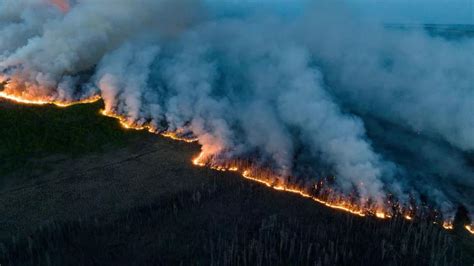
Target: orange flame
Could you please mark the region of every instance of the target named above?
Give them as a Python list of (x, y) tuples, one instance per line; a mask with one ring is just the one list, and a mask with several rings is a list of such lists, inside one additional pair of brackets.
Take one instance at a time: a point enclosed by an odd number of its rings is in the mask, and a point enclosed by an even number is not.
[[(243, 177), (247, 179), (255, 182), (260, 183), (266, 186), (279, 191), (283, 191), (289, 193), (297, 194), (305, 198), (309, 198), (319, 203), (331, 208), (351, 213), (363, 217), (367, 215), (362, 209), (348, 201), (341, 200), (333, 202), (328, 200), (324, 200), (313, 196), (306, 192), (302, 189), (296, 188), (292, 188), (285, 185), (280, 184), (276, 184), (272, 181), (266, 180), (258, 177), (252, 176), (250, 169), (240, 171), (238, 167), (234, 166), (225, 167), (223, 166), (211, 166), (210, 168), (215, 170), (224, 171), (239, 171)], [(193, 160), (193, 164), (197, 166), (203, 167), (207, 165), (203, 160), (206, 156), (202, 153), (201, 153)], [(389, 216), (381, 211), (378, 211), (375, 217), (382, 218), (388, 217)]]
[(378, 211), (375, 213), (375, 217), (379, 218), (380, 219), (385, 219), (390, 218), (392, 217), (383, 211)]
[[(312, 195), (301, 188), (294, 188), (284, 184), (275, 184), (275, 182), (269, 180), (278, 180), (277, 176), (269, 179), (253, 176), (251, 169), (246, 169), (241, 171), (237, 166), (228, 166), (226, 167), (222, 166), (208, 165), (205, 161), (206, 155), (202, 152), (192, 160), (194, 165), (202, 167), (207, 166), (214, 170), (223, 171), (238, 171), (246, 179), (259, 183), (276, 190), (300, 195), (301, 196), (312, 200), (328, 207), (334, 209), (346, 212), (363, 217), (367, 216), (368, 214), (376, 218), (383, 219), (389, 219), (393, 217), (388, 211), (378, 209), (374, 211), (369, 209), (365, 209), (344, 199), (330, 200), (322, 199)], [(449, 220), (443, 221), (442, 227), (447, 230), (453, 229), (453, 222)], [(409, 221), (413, 221), (414, 217), (412, 213), (405, 213), (402, 217)], [(467, 225), (464, 227), (472, 234), (474, 234), (473, 226)]]
[[(279, 179), (275, 176), (265, 178), (252, 175), (252, 169), (239, 169), (239, 167), (231, 165), (230, 166), (210, 165), (206, 164), (206, 156), (202, 151), (197, 157), (192, 160), (193, 164), (197, 166), (203, 167), (207, 166), (214, 170), (221, 171), (231, 171), (238, 172), (246, 179), (259, 183), (276, 190), (299, 195), (317, 202), (330, 208), (346, 212), (362, 217), (369, 215), (381, 219), (387, 219), (392, 218), (390, 212), (380, 209), (372, 210), (363, 208), (349, 201), (339, 197), (335, 200), (319, 198), (310, 194), (303, 189), (291, 186), (287, 184), (279, 184), (274, 181)], [(101, 99), (100, 95), (96, 95), (79, 101), (71, 102), (58, 101), (45, 99), (32, 99), (7, 93), (5, 90), (0, 92), (0, 98), (8, 100), (19, 104), (36, 105), (54, 105), (60, 107), (66, 107), (79, 104), (92, 103)], [(149, 124), (145, 124), (139, 125), (123, 116), (106, 110), (101, 110), (100, 113), (105, 116), (114, 118), (118, 120), (121, 126), (125, 129), (142, 130), (146, 130), (152, 133), (158, 133), (157, 129)], [(196, 138), (191, 138), (181, 137), (181, 132), (170, 132), (166, 131), (158, 134), (174, 140), (187, 142), (189, 143), (198, 141)], [(449, 220), (443, 222), (442, 228), (449, 230), (453, 229), (453, 222)], [(469, 233), (474, 234), (473, 225), (465, 225), (466, 229)], [(404, 214), (403, 217), (407, 220), (413, 220), (412, 214)]]
[(167, 132), (169, 131), (161, 133), (162, 136), (175, 140), (179, 141), (183, 141), (189, 143), (197, 142), (199, 140), (196, 138), (187, 138), (181, 137), (175, 132)]
[(96, 95), (82, 100), (71, 102), (61, 101), (42, 99), (27, 99), (22, 97), (9, 94), (4, 91), (0, 91), (0, 98), (2, 98), (16, 103), (30, 105), (54, 105), (58, 107), (62, 107), (62, 108), (71, 106), (79, 104), (82, 104), (93, 103), (98, 101), (102, 98), (98, 95)]
[[(151, 125), (146, 123), (141, 125), (135, 123), (124, 116), (116, 114), (116, 113), (104, 110), (101, 110), (100, 113), (105, 116), (117, 119), (122, 127), (125, 129), (140, 130), (145, 130), (151, 133), (158, 133), (157, 129)], [(167, 138), (169, 138), (177, 141), (181, 141), (189, 143), (197, 142), (197, 138), (191, 138), (181, 137), (178, 132), (165, 131), (160, 133), (159, 134)]]
[(443, 228), (447, 230), (452, 230), (454, 228), (453, 223), (451, 220), (446, 220), (448, 221), (444, 221), (442, 225)]
[(469, 233), (474, 234), (474, 226), (472, 225), (465, 225), (465, 228)]

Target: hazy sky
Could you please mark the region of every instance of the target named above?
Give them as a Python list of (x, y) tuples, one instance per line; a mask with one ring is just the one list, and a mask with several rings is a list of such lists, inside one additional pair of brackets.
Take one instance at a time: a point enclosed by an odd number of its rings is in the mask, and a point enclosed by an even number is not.
[(353, 6), (358, 11), (370, 17), (379, 18), (386, 22), (415, 23), (449, 23), (474, 24), (474, 0), (344, 0)]
[[(452, 24), (474, 24), (474, 0), (327, 0), (327, 1), (343, 3), (351, 9), (361, 14), (368, 19), (376, 19), (388, 23), (429, 23)], [(293, 8), (303, 7), (302, 3), (308, 3), (320, 1), (321, 0), (228, 0), (224, 1), (220, 0), (207, 0), (205, 1), (216, 3), (220, 5), (233, 4), (258, 4), (285, 12), (296, 10)]]

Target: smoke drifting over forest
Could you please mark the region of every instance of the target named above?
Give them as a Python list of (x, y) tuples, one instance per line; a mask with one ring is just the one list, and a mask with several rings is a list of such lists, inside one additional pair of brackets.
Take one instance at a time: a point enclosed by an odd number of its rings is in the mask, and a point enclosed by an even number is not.
[(75, 101), (98, 95), (104, 99), (106, 112), (122, 115), (131, 123), (138, 125), (148, 124), (158, 131), (170, 131), (197, 138), (207, 159), (216, 162), (245, 158), (265, 167), (271, 167), (280, 177), (293, 176), (303, 184), (323, 176), (334, 175), (339, 189), (344, 193), (356, 191), (362, 203), (369, 200), (383, 206), (386, 195), (391, 194), (401, 203), (426, 201), (450, 218), (460, 203), (474, 215), (474, 179), (473, 162), (474, 140), (474, 40), (468, 38), (453, 40), (431, 36), (421, 30), (404, 30), (385, 27), (382, 23), (368, 22), (357, 17), (342, 4), (306, 3), (295, 9), (275, 8), (257, 4), (213, 3), (195, 0), (130, 1), (62, 0), (4, 0), (0, 4), (0, 82), (8, 82), (5, 92), (27, 99), (39, 98), (64, 102)]

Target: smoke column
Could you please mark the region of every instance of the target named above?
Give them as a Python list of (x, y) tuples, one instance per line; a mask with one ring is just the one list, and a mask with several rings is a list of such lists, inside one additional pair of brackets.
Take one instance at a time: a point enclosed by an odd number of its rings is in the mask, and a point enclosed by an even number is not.
[(294, 3), (297, 8), (287, 9), (283, 3), (273, 5), (185, 0), (139, 1), (119, 0), (113, 1), (79, 0), (69, 6), (69, 2), (53, 0), (55, 6), (40, 0), (6, 0), (0, 4), (0, 81), (9, 82), (4, 91), (26, 99), (42, 98), (52, 101), (76, 101), (100, 94), (105, 103), (105, 112), (122, 116), (127, 122), (138, 126), (148, 125), (157, 131), (176, 132), (181, 135), (196, 137), (202, 146), (203, 155), (210, 164), (248, 158), (256, 165), (273, 169), (276, 178), (295, 177), (300, 184), (329, 175), (334, 176), (338, 189), (343, 193), (356, 193), (361, 205), (369, 202), (383, 208), (386, 195), (393, 195), (401, 204), (426, 201), (450, 218), (460, 203), (474, 214), (474, 186), (473, 155), (474, 147), (474, 40), (467, 38), (452, 40), (431, 36), (424, 31), (388, 28), (381, 23), (363, 21), (340, 4), (322, 4)]

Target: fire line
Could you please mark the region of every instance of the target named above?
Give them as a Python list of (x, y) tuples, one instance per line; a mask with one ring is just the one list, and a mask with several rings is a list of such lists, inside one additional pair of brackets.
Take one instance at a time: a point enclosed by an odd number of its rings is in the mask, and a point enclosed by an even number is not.
[[(345, 200), (336, 201), (324, 200), (308, 193), (302, 189), (289, 187), (288, 185), (278, 185), (271, 181), (252, 175), (252, 169), (240, 169), (236, 166), (224, 166), (208, 165), (205, 161), (202, 151), (197, 157), (192, 160), (193, 165), (201, 167), (208, 167), (213, 170), (238, 172), (244, 178), (264, 185), (275, 190), (299, 195), (299, 196), (310, 199), (318, 203), (333, 209), (342, 211), (362, 217), (367, 216), (367, 211)], [(43, 99), (28, 99), (23, 97), (10, 94), (4, 91), (0, 91), (0, 98), (10, 101), (17, 104), (36, 105), (44, 106), (45, 105), (51, 105), (64, 108), (75, 105), (93, 103), (103, 99), (98, 94), (91, 97), (77, 101), (68, 102)], [(160, 132), (155, 128), (148, 124), (140, 125), (135, 124), (124, 116), (105, 110), (101, 110), (99, 114), (119, 120), (120, 125), (125, 129), (145, 130), (151, 133), (159, 134), (164, 137), (179, 141), (190, 143), (197, 142), (199, 139), (182, 137), (179, 133), (170, 131)], [(370, 215), (379, 219), (388, 219), (393, 217), (388, 212), (381, 210), (373, 210)], [(452, 221), (448, 220), (442, 223), (442, 228), (449, 230), (454, 228)], [(469, 233), (474, 235), (474, 224), (465, 225), (465, 228)], [(406, 214), (402, 217), (409, 221), (413, 220), (412, 214)]]

